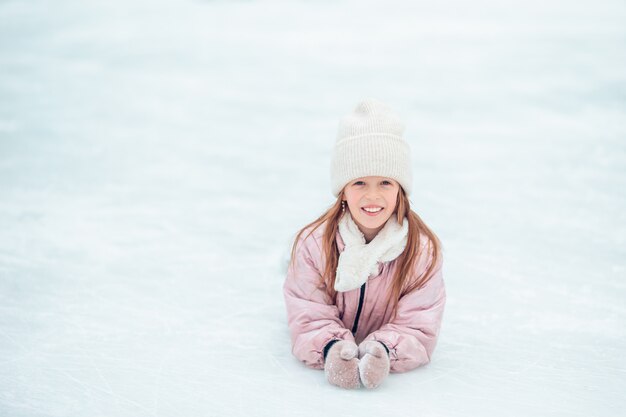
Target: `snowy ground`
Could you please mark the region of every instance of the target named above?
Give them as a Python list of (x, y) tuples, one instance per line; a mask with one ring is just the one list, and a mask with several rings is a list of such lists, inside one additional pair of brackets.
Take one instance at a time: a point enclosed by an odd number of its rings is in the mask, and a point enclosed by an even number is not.
[[(623, 1), (330, 1), (318, 2), (232, 1), (24, 1), (0, 1), (0, 416), (379, 416), (383, 415), (456, 416), (616, 416), (626, 407), (626, 60), (626, 6)], [(326, 384), (323, 373), (305, 368), (291, 354), (281, 289), (288, 245), (295, 232), (332, 204), (328, 174), (338, 119), (368, 95), (388, 102), (404, 117), (413, 153), (415, 179), (414, 208), (443, 239), (448, 300), (441, 336), (431, 364), (410, 373), (393, 375), (376, 391), (342, 391)]]

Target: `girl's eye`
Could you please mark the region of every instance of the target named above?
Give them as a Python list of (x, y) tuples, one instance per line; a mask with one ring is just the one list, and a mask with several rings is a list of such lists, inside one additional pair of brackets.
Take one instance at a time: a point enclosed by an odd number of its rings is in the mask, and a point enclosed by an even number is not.
[(383, 184), (386, 185), (392, 185), (390, 181), (385, 180), (384, 182), (383, 180)]
[(365, 183), (362, 181), (358, 181), (353, 184), (355, 185), (361, 185)]

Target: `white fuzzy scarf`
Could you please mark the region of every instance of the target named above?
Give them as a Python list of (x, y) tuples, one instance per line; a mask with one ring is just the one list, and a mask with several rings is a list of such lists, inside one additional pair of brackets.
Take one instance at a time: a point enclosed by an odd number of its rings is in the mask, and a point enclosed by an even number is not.
[(402, 226), (398, 224), (395, 214), (391, 216), (372, 241), (366, 244), (364, 236), (347, 210), (338, 224), (340, 234), (345, 244), (345, 249), (340, 253), (334, 287), (336, 291), (343, 292), (358, 288), (367, 281), (370, 275), (378, 273), (378, 262), (387, 262), (395, 259), (403, 252), (407, 243), (408, 225), (408, 220), (404, 218)]

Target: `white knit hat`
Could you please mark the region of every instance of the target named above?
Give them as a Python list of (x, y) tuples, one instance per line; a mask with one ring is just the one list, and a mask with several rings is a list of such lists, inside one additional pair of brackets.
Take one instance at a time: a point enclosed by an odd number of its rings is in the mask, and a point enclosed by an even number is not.
[(381, 176), (391, 178), (399, 182), (406, 194), (410, 196), (412, 185), (412, 177), (410, 159), (410, 148), (407, 142), (403, 139), (404, 125), (397, 114), (393, 112), (389, 106), (373, 98), (369, 98), (360, 102), (353, 112), (342, 118), (339, 124), (338, 134), (331, 161), (331, 185), (333, 194), (337, 197), (347, 183), (356, 178), (368, 176)]

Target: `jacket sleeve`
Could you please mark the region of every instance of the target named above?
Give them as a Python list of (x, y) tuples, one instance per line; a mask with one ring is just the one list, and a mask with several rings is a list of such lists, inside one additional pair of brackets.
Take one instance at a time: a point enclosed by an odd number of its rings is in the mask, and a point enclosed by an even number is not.
[(345, 340), (354, 341), (352, 333), (345, 328), (340, 318), (338, 308), (326, 293), (325, 286), (321, 283), (320, 264), (319, 256), (320, 251), (312, 235), (305, 240), (299, 242), (293, 262), (289, 266), (283, 288), (292, 345), (292, 353), (307, 366), (316, 369), (324, 369), (324, 348), (331, 340)]
[[(389, 350), (391, 372), (404, 372), (429, 363), (437, 341), (443, 315), (446, 297), (442, 273), (442, 260), (440, 256), (431, 279), (420, 289), (404, 295), (399, 301), (397, 315), (391, 322), (384, 324), (381, 328), (367, 336), (364, 340), (374, 340), (382, 342)], [(418, 262), (416, 270), (421, 272), (425, 269), (424, 262)]]

